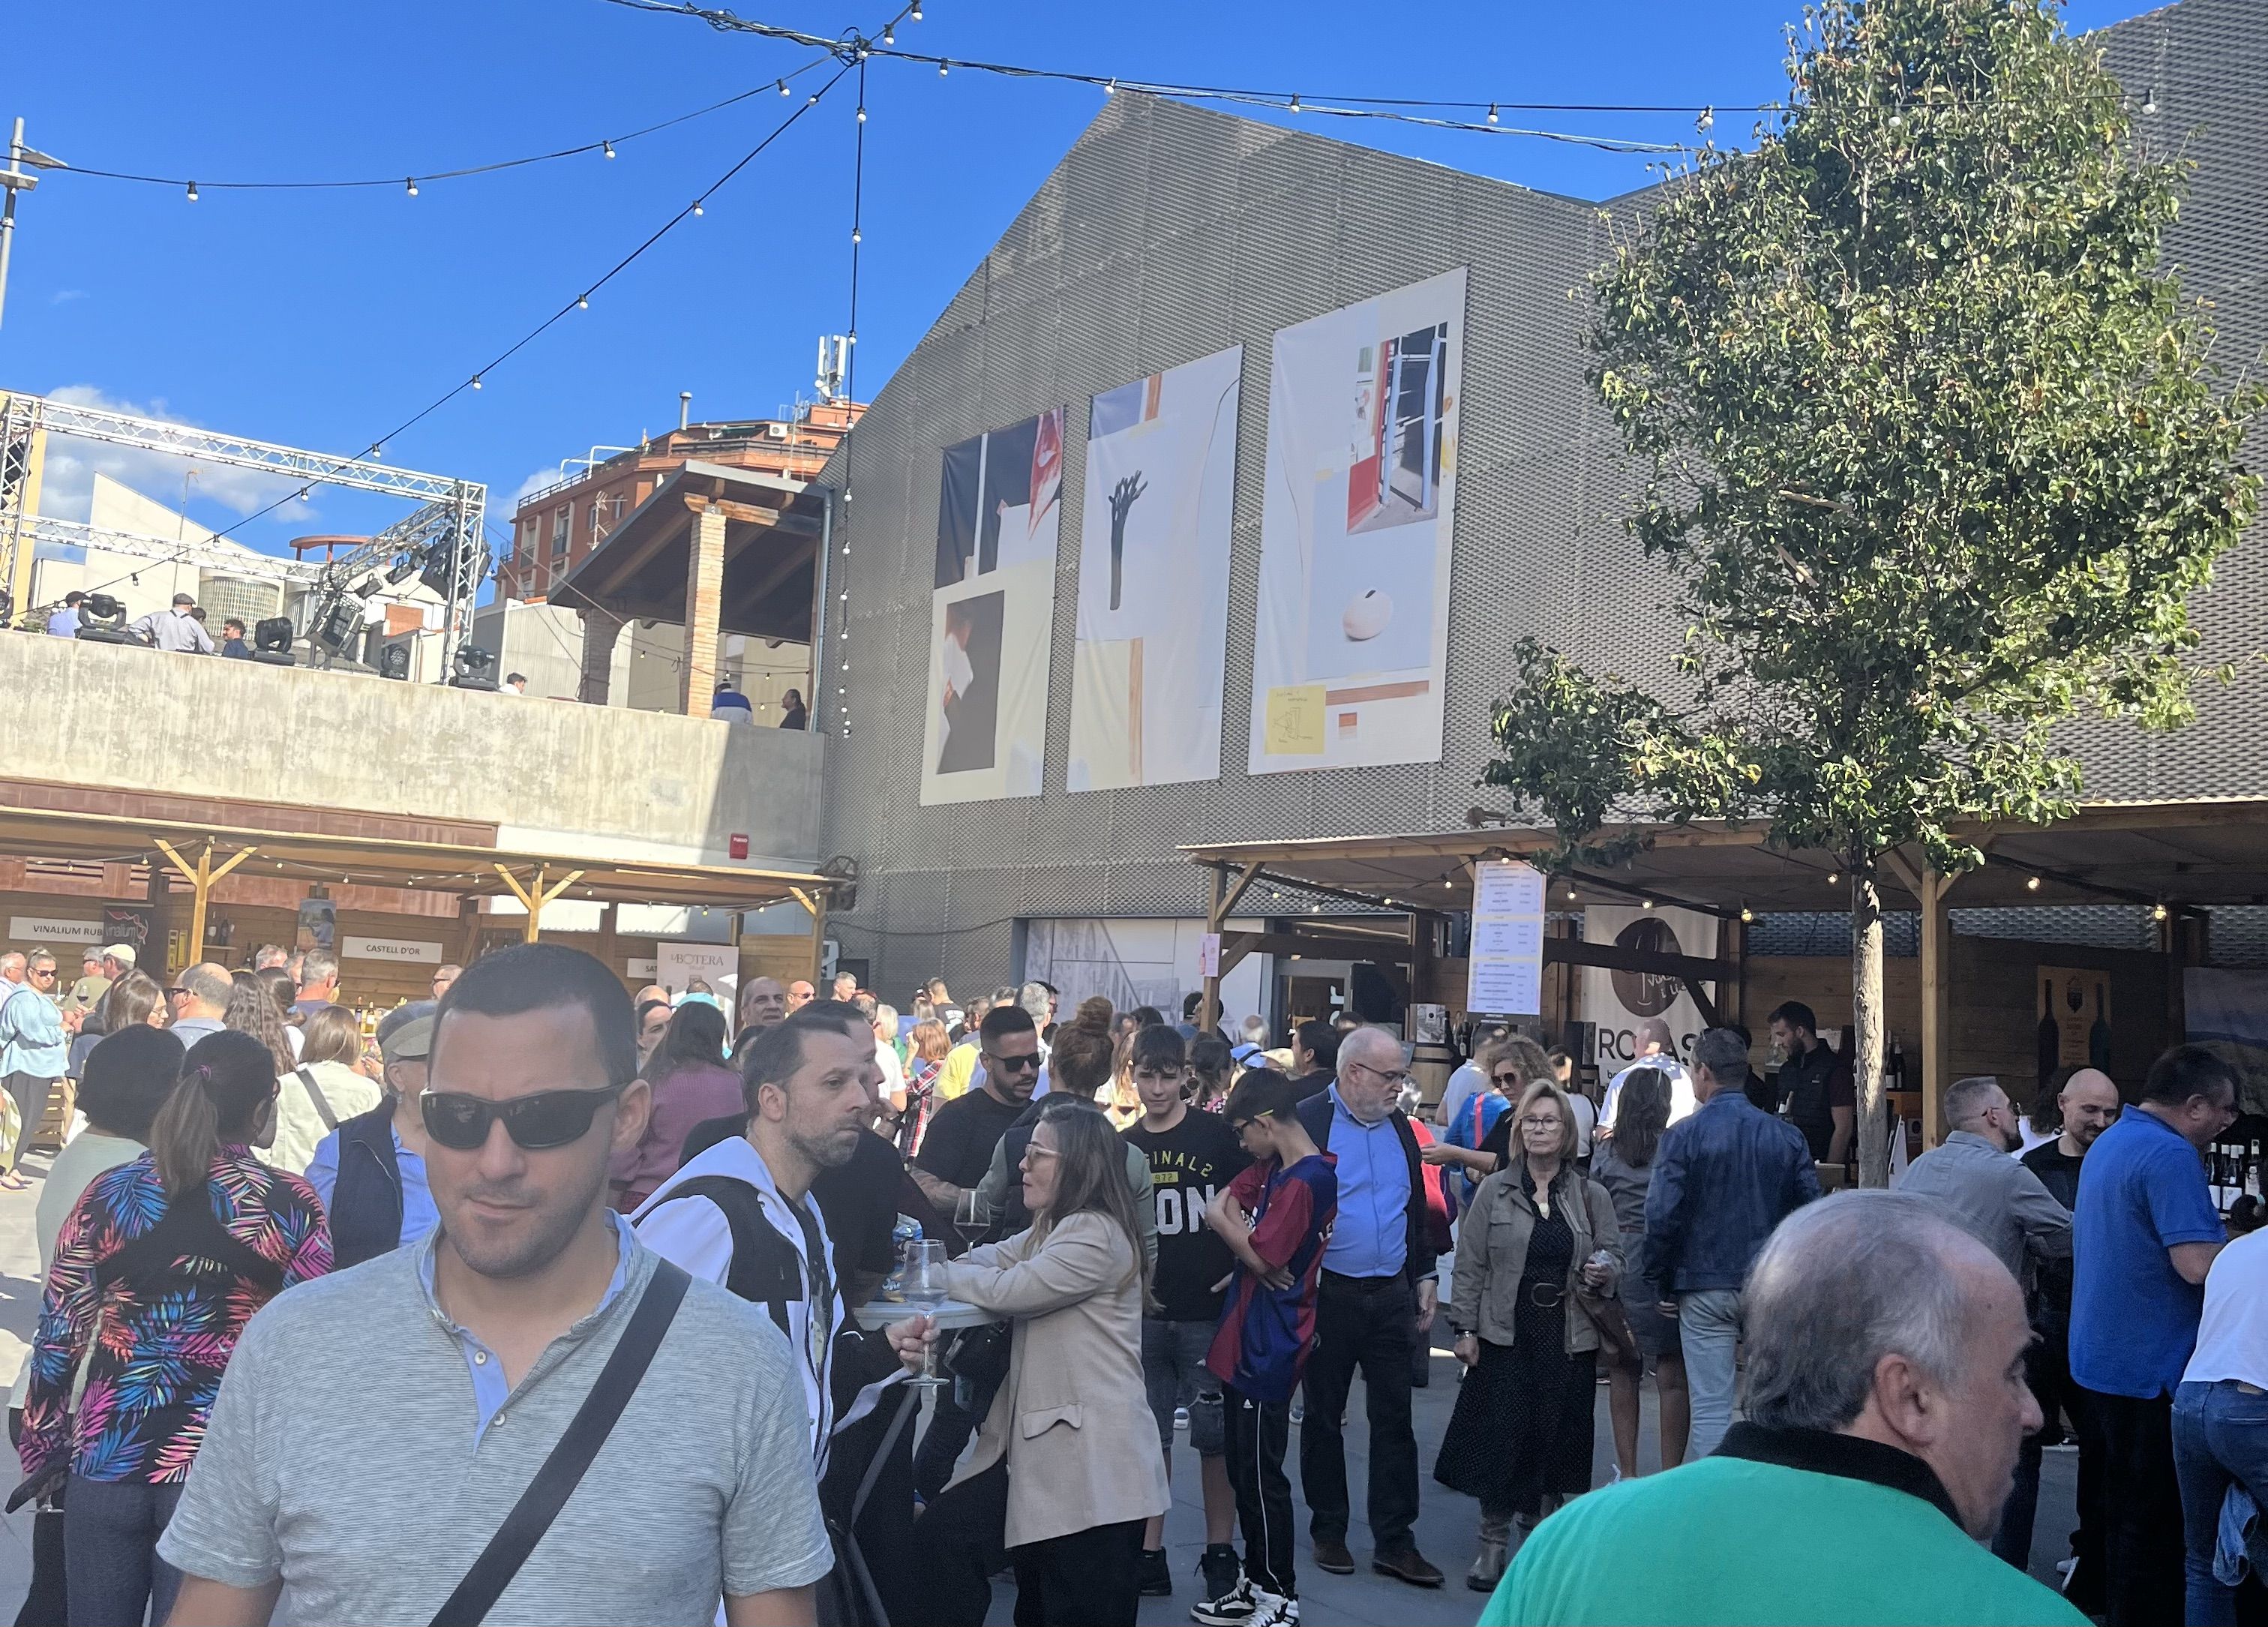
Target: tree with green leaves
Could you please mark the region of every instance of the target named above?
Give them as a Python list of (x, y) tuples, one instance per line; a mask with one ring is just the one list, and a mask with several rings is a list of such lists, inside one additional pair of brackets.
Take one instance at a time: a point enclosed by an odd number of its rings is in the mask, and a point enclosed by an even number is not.
[(1829, 851), (1851, 884), (1861, 1171), (1872, 1184), (1887, 1179), (1880, 865), (1886, 852), (1911, 844), (1948, 875), (1983, 862), (1956, 832), (1965, 821), (2067, 818), (2081, 789), (2080, 766), (2054, 732), (2082, 709), (2161, 729), (2188, 720), (2200, 659), (2186, 603), (2254, 514), (2257, 482), (2236, 460), (2259, 391), (2219, 381), (2205, 312), (2184, 299), (2161, 253), (2182, 193), (2183, 166), (2148, 149), (2096, 47), (2066, 35), (2054, 0), (1825, 0), (1790, 37), (1791, 106), (1748, 151), (1705, 148), (1592, 279), (1591, 377), (1646, 478), (1630, 526), (1668, 571), (1684, 635), (1673, 694), (1589, 673), (1534, 639), (1521, 643), (1485, 779), (1554, 822), (1560, 865), (1626, 856), (1610, 827), (1628, 820), (1762, 821), (1774, 846)]

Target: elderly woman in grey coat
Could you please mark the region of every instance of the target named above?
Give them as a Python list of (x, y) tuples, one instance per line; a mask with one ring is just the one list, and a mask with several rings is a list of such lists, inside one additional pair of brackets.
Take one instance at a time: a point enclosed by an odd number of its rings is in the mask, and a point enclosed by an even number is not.
[(1484, 1181), (1460, 1222), (1448, 1319), (1466, 1371), (1435, 1470), (1436, 1480), (1481, 1501), (1479, 1552), (1466, 1580), (1476, 1591), (1491, 1591), (1503, 1574), (1513, 1520), (1531, 1523), (1550, 1505), (1590, 1488), (1599, 1327), (1587, 1300), (1611, 1299), (1624, 1266), (1624, 1248), (1611, 1198), (1573, 1165), (1577, 1121), (1564, 1092), (1551, 1080), (1530, 1084), (1513, 1109), (1515, 1160)]

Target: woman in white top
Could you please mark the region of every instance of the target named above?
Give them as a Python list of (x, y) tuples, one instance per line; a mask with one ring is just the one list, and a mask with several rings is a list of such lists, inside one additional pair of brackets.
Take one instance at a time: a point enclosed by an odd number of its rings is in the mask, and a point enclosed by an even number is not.
[(275, 1135), (270, 1146), (254, 1149), (260, 1158), (273, 1167), (304, 1174), (322, 1139), (342, 1123), (377, 1108), (384, 1093), (380, 1084), (363, 1071), (364, 1048), (358, 1020), (351, 1010), (335, 1005), (315, 1013), (304, 1026), (305, 1041), (298, 1065), (279, 1076)]
[(2186, 1620), (2193, 1627), (2235, 1627), (2235, 1590), (2217, 1579), (2214, 1572), (2223, 1504), (2232, 1487), (2242, 1486), (2260, 1506), (2268, 1507), (2268, 1230), (2242, 1236), (2221, 1249), (2209, 1269), (2197, 1344), (2174, 1400), (2172, 1431), (2185, 1529)]

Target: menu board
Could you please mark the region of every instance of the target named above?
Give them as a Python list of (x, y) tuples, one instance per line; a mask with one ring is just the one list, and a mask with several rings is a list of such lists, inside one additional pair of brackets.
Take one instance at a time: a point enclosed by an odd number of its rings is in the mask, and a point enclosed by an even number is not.
[(1475, 865), (1467, 1012), (1496, 1015), (1540, 1014), (1542, 962), (1546, 889), (1545, 878), (1534, 866), (1517, 861), (1484, 861)]

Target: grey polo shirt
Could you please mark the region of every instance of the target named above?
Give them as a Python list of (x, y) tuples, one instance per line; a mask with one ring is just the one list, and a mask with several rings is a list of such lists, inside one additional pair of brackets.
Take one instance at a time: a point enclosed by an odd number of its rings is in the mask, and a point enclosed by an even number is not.
[[(283, 1579), (274, 1623), (392, 1623), (428, 1621), (461, 1579), (560, 1437), (617, 1341), (658, 1257), (635, 1246), (622, 1291), (552, 1344), (482, 1429), (465, 1350), (420, 1281), (436, 1233), (417, 1244), (283, 1293), (251, 1320), (232, 1357), (183, 1497), (159, 1543), (161, 1557), (188, 1573), (250, 1589)], [(832, 1555), (817, 1504), (804, 1400), (782, 1336), (759, 1308), (696, 1279), (625, 1412), (558, 1518), (486, 1619), (491, 1624), (617, 1621), (710, 1627), (722, 1592), (747, 1594), (811, 1584), (832, 1568)]]

